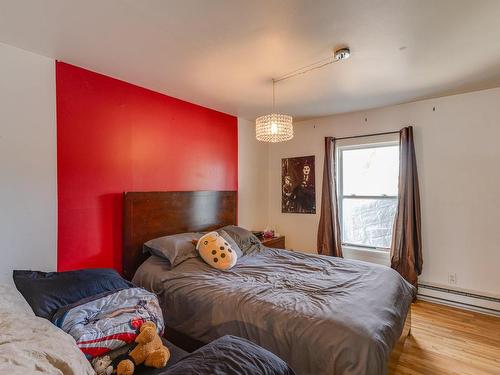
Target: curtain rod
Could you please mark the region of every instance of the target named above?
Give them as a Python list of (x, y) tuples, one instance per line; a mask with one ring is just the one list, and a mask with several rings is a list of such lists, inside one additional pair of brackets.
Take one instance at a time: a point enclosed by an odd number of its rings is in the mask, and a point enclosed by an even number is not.
[(344, 137), (341, 137), (337, 138), (333, 137), (333, 141), (348, 139), (352, 139), (359, 138), (375, 136), (379, 136), (393, 134), (397, 134), (401, 132), (399, 131), (389, 131), (391, 132), (372, 133), (373, 134), (360, 135)]

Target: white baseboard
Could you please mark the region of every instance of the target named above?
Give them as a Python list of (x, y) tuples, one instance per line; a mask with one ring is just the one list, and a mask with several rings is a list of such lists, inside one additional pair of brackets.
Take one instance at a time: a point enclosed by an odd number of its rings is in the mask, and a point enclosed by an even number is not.
[(419, 282), (417, 298), (423, 300), (442, 304), (461, 308), (467, 310), (479, 312), (495, 316), (500, 316), (500, 298), (464, 291), (451, 289), (444, 287), (422, 283)]

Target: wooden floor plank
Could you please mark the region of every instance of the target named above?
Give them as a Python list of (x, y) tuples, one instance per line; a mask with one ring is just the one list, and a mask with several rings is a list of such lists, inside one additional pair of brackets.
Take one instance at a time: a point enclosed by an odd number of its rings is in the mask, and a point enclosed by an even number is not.
[(412, 306), (412, 321), (411, 335), (406, 340), (403, 351), (396, 365), (391, 368), (391, 373), (401, 375), (500, 375), (500, 318), (423, 301), (417, 301)]

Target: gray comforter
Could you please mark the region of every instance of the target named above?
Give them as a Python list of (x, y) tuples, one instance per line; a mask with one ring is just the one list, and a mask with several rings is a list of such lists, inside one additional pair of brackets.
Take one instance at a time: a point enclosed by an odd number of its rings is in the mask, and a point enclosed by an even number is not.
[(296, 375), (290, 367), (282, 360), (275, 355), (257, 345), (242, 338), (226, 335), (206, 345), (191, 353), (186, 352), (163, 339), (165, 345), (169, 348), (171, 356), (165, 368), (159, 369), (152, 368), (141, 365), (137, 367), (133, 375), (233, 375), (237, 374), (260, 375)]
[(152, 256), (140, 267), (135, 276), (133, 282), (157, 293), (160, 298), (166, 325), (203, 342), (209, 342), (224, 335), (229, 334), (246, 338), (273, 352), (287, 362), (299, 374), (343, 374), (347, 375), (386, 374), (389, 354), (400, 335), (415, 289), (390, 268), (358, 261), (266, 248), (238, 260), (237, 266), (228, 271), (220, 271), (212, 268), (198, 258), (190, 259), (172, 269), (164, 259)]

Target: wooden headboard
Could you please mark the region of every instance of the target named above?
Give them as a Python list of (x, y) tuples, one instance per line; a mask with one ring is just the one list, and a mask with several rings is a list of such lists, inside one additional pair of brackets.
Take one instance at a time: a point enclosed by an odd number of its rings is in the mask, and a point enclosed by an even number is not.
[(123, 199), (124, 218), (123, 223), (123, 252), (122, 256), (123, 276), (130, 280), (139, 266), (147, 259), (148, 255), (143, 253), (142, 248), (144, 243), (151, 239), (163, 236), (194, 231), (207, 231), (216, 229), (225, 225), (237, 224), (237, 191), (184, 191), (182, 192), (125, 192)]

